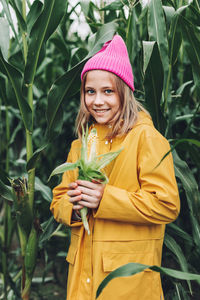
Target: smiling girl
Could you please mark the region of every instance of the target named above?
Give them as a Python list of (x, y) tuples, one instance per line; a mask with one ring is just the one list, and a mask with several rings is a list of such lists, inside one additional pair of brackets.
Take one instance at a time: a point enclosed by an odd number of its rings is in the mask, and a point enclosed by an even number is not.
[[(94, 300), (98, 286), (109, 273), (121, 265), (131, 262), (135, 262), (150, 265), (160, 265), (165, 228), (165, 224), (174, 221), (178, 215), (180, 207), (178, 192), (175, 178), (171, 153), (159, 164), (162, 158), (170, 149), (168, 141), (154, 128), (150, 115), (134, 98), (134, 84), (132, 70), (125, 43), (119, 35), (115, 35), (112, 40), (104, 44), (103, 48), (86, 63), (81, 74), (82, 83), (81, 88), (81, 101), (76, 123), (77, 131), (79, 138), (73, 142), (68, 157), (68, 162), (76, 162), (80, 156), (82, 127), (91, 124), (90, 128), (96, 128), (98, 137), (97, 142), (97, 154), (99, 155), (124, 148), (118, 157), (111, 163), (105, 167), (104, 171), (109, 179), (109, 183), (105, 184), (81, 180), (77, 180), (77, 171), (71, 171), (64, 173), (61, 183), (54, 189), (51, 210), (57, 221), (71, 227), (71, 242), (67, 257), (69, 264), (67, 295), (67, 300)], [(159, 274), (150, 270), (147, 270), (139, 274), (126, 278), (116, 278), (109, 283), (100, 295), (99, 299), (106, 300), (159, 300), (164, 298)], [(91, 234), (87, 234), (83, 226), (79, 211), (83, 206), (89, 209), (88, 218)]]

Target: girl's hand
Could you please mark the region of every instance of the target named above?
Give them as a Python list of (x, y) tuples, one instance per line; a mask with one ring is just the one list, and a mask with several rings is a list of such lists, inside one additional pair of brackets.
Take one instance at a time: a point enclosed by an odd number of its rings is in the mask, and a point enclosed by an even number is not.
[[(99, 183), (95, 181), (91, 182), (83, 180), (77, 180), (76, 182), (71, 184), (71, 188), (73, 185), (74, 190), (68, 191), (68, 194), (70, 197), (69, 201), (74, 204), (74, 209), (80, 209), (84, 206), (89, 208), (94, 209), (98, 207), (103, 195), (105, 184)], [(76, 205), (75, 202), (79, 202)], [(75, 187), (76, 183), (78, 185)]]
[(98, 208), (98, 207), (103, 195), (105, 187), (105, 184), (100, 183), (94, 180), (91, 182), (83, 180), (77, 180), (76, 183), (78, 184), (77, 191), (78, 189), (81, 193), (81, 201), (79, 201), (79, 204), (92, 209)]
[(73, 204), (73, 208), (79, 215), (79, 210), (83, 208), (83, 205), (80, 205), (79, 202), (82, 198), (81, 191), (76, 188), (78, 188), (78, 184), (75, 182), (71, 182), (73, 183), (70, 183), (68, 187), (69, 187), (69, 189), (67, 193), (67, 194), (70, 198), (69, 197), (69, 202)]

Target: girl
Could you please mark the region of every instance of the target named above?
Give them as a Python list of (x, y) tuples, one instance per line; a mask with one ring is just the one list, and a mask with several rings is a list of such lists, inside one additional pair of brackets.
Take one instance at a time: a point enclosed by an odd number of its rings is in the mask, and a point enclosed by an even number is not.
[[(95, 127), (98, 135), (97, 154), (102, 154), (112, 151), (116, 151), (123, 147), (123, 149), (117, 158), (105, 167), (104, 171), (110, 180), (107, 184), (77, 180), (77, 171), (69, 171), (64, 173), (61, 184), (54, 189), (51, 210), (56, 220), (71, 227), (71, 242), (67, 257), (69, 264), (69, 270), (67, 292), (67, 300), (94, 300), (98, 286), (109, 273), (124, 264), (131, 262), (153, 265), (160, 265), (165, 228), (165, 224), (172, 222), (177, 218), (179, 211), (179, 196), (173, 168), (172, 156), (168, 155), (159, 165), (160, 160), (170, 148), (168, 142), (154, 127), (150, 115), (133, 97), (134, 87), (132, 70), (128, 55), (127, 49), (123, 40), (118, 34), (112, 40), (104, 44), (103, 48), (86, 63), (81, 74), (82, 83), (81, 90), (81, 103), (76, 125), (79, 138), (73, 142), (68, 157), (68, 162), (75, 162), (80, 156), (82, 125), (92, 122), (91, 128)], [(117, 278), (111, 281), (100, 295), (98, 299), (109, 300), (157, 300), (164, 299), (159, 274), (150, 270), (147, 270), (139, 274), (125, 278)], [(79, 210), (85, 206), (89, 209), (88, 218), (91, 234), (86, 233), (82, 224)]]

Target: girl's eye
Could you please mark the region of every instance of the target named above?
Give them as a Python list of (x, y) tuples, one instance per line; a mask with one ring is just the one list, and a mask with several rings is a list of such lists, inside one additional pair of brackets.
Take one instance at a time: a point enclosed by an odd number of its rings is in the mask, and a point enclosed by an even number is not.
[(85, 91), (87, 92), (86, 93), (90, 95), (93, 94), (94, 94), (94, 90), (90, 89)]
[(109, 89), (106, 89), (105, 92), (106, 94), (110, 94), (113, 93), (113, 90)]

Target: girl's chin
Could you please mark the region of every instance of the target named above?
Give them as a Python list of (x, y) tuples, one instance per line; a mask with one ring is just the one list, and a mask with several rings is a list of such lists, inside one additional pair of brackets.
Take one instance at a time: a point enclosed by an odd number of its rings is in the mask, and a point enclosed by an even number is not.
[(113, 121), (112, 123), (110, 120), (100, 120), (99, 118), (95, 118), (96, 123), (103, 125), (112, 125)]
[(113, 115), (112, 117), (108, 117), (104, 116), (93, 115), (93, 117), (98, 124), (107, 125), (112, 124), (113, 122)]

